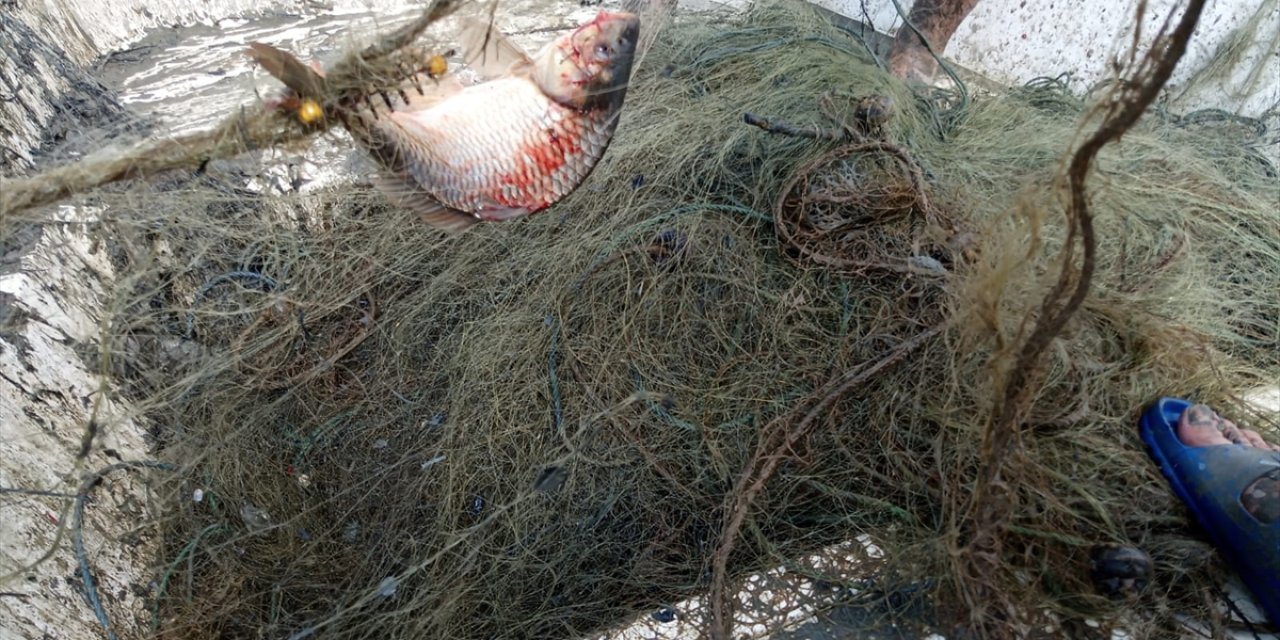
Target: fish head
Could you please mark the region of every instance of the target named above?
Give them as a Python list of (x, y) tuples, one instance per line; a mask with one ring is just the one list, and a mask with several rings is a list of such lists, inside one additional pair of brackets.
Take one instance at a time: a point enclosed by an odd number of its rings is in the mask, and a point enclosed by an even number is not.
[(594, 19), (559, 37), (534, 61), (533, 78), (544, 93), (562, 103), (580, 109), (620, 106), (629, 81), (639, 33), (640, 18), (632, 13), (600, 11)]

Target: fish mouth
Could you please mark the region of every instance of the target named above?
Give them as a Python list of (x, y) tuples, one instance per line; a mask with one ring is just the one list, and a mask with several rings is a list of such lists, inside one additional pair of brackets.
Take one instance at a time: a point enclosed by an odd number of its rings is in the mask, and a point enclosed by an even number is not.
[[(638, 40), (640, 20), (637, 15), (625, 11), (614, 12), (601, 10), (594, 19), (579, 26), (570, 35), (570, 40), (573, 44), (575, 56), (570, 60), (575, 69), (587, 77), (593, 78), (604, 68), (620, 66), (629, 71), (631, 58), (634, 54), (635, 47)], [(594, 64), (576, 47), (583, 37), (611, 35), (616, 38), (619, 52), (616, 60), (607, 65)], [(595, 29), (595, 34), (583, 35), (587, 29)]]

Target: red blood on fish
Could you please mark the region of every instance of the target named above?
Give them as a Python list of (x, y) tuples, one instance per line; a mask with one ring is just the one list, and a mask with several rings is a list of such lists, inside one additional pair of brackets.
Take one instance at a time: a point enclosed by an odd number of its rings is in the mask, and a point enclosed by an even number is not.
[(507, 208), (528, 208), (531, 213), (545, 208), (554, 202), (553, 192), (541, 188), (545, 178), (552, 175), (581, 154), (582, 148), (577, 142), (581, 130), (573, 119), (562, 120), (563, 133), (553, 129), (547, 130), (545, 138), (539, 138), (524, 144), (516, 152), (516, 167), (513, 171), (498, 177), (501, 184), (517, 187), (525, 196), (524, 200), (502, 196), (500, 191), (495, 193), (497, 201)]

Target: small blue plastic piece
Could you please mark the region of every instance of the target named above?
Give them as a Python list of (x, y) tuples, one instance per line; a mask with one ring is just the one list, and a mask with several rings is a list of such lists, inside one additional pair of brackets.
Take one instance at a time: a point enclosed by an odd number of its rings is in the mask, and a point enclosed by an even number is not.
[(1143, 414), (1140, 425), (1141, 436), (1175, 493), (1187, 506), (1210, 537), (1222, 556), (1241, 578), (1272, 623), (1280, 626), (1280, 522), (1262, 523), (1247, 512), (1241, 502), (1241, 494), (1247, 486), (1267, 472), (1280, 467), (1280, 453), (1238, 445), (1188, 447), (1177, 438), (1176, 425), (1183, 412), (1192, 405), (1185, 400), (1165, 397), (1158, 400)]

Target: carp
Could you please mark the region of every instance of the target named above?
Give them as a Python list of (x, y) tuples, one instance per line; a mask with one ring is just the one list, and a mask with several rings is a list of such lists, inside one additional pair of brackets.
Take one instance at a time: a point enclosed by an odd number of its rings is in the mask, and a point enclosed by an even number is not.
[[(474, 20), (465, 22), (461, 39), (465, 63), (476, 71), (483, 81), (466, 86), (452, 74), (420, 94), (403, 93), (403, 104), (380, 111), (371, 104), (345, 114), (348, 129), (382, 166), (373, 183), (395, 205), (414, 211), (428, 224), (452, 232), (462, 231), (481, 221), (507, 220), (542, 211), (570, 194), (585, 180), (604, 155), (616, 129), (630, 79), (640, 26), (639, 17), (627, 12), (601, 11), (591, 20), (556, 38), (535, 54), (529, 55), (490, 25)], [(295, 58), (268, 46), (254, 43), (250, 54), (276, 76), (304, 74)]]

